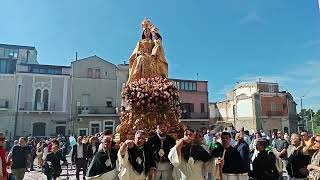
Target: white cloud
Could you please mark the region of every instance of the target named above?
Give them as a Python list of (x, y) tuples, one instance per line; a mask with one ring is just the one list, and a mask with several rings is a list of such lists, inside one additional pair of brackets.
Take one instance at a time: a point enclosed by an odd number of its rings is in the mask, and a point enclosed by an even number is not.
[(255, 23), (263, 23), (264, 21), (264, 19), (256, 13), (255, 9), (254, 11), (249, 11), (248, 14), (240, 19), (240, 24)]

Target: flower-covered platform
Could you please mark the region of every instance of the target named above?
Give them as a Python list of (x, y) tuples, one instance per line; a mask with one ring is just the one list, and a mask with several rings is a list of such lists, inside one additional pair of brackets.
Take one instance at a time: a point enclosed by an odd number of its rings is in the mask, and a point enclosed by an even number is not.
[(133, 139), (134, 133), (138, 130), (143, 130), (147, 133), (147, 137), (152, 135), (155, 133), (156, 127), (159, 122), (165, 122), (168, 127), (168, 133), (172, 135), (176, 138), (182, 137), (185, 127), (180, 121), (180, 113), (181, 115), (179, 94), (178, 90), (170, 80), (156, 77), (157, 78), (144, 78), (127, 83), (122, 92), (123, 101), (127, 105), (122, 109), (120, 118), (121, 124), (116, 129), (116, 140), (123, 142), (127, 139)]

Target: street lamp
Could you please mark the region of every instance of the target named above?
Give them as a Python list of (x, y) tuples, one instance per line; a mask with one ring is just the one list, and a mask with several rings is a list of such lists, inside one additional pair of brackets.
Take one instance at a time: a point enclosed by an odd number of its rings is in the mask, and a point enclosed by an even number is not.
[(16, 109), (15, 116), (14, 129), (14, 133), (13, 138), (17, 137), (16, 136), (17, 126), (18, 113), (19, 109), (20, 96), (21, 84), (19, 84), (18, 87), (18, 93), (17, 100)]

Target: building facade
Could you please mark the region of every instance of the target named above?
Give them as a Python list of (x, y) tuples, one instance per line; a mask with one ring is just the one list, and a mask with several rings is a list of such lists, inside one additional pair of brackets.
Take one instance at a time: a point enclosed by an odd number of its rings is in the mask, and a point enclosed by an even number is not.
[(15, 134), (15, 124), (18, 110), (17, 105), (18, 90), (16, 71), (17, 64), (26, 63), (37, 64), (37, 51), (35, 47), (27, 46), (23, 46), (4, 44), (0, 44), (0, 85), (1, 83), (0, 90), (0, 122), (1, 126), (0, 127), (0, 131), (5, 133), (6, 136), (11, 140)]
[(296, 105), (290, 93), (286, 91), (279, 91), (279, 87), (278, 83), (260, 82), (248, 83), (238, 84), (235, 89), (228, 93), (225, 101), (213, 103), (210, 103), (210, 119), (214, 126), (225, 126), (232, 125), (237, 129), (244, 127), (248, 130), (252, 131), (261, 130), (270, 133), (273, 131), (282, 130), (286, 132), (295, 132), (297, 129), (297, 122)]
[(110, 128), (114, 133), (116, 127), (119, 123), (119, 117), (116, 111), (121, 105), (121, 92), (123, 84), (128, 80), (128, 65), (125, 64), (117, 66), (97, 56), (93, 56), (75, 61), (71, 63), (72, 71), (72, 82), (71, 97), (72, 101), (71, 106), (72, 130), (75, 135), (93, 135)]
[(19, 64), (17, 67), (17, 71), (16, 76), (18, 89), (20, 89), (19, 99), (19, 111), (17, 115), (16, 132), (16, 136), (25, 136), (30, 135), (40, 137), (45, 137), (60, 134), (65, 135), (69, 133), (70, 109), (70, 91), (71, 86), (70, 77), (70, 66), (58, 66), (34, 64)]
[(195, 130), (204, 127), (208, 128), (209, 124), (209, 119), (208, 96), (208, 82), (206, 81), (193, 80), (175, 79), (171, 79), (179, 90), (181, 105), (182, 114), (181, 115), (181, 121), (187, 126)]
[(16, 82), (16, 78), (15, 74), (2, 74), (0, 73), (0, 103), (0, 124), (1, 124), (0, 128), (0, 132), (6, 133), (5, 134), (8, 139), (9, 139), (13, 138), (14, 134), (14, 125), (17, 107), (16, 109), (17, 100), (16, 97), (17, 91)]

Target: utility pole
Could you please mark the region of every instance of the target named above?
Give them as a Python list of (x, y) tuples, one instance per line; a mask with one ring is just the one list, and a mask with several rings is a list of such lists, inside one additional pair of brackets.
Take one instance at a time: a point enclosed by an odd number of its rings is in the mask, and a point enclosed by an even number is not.
[[(306, 130), (308, 130), (307, 127), (307, 122), (304, 122), (304, 118), (303, 107), (302, 98), (305, 96), (301, 96), (300, 98), (301, 102), (300, 101), (301, 111), (301, 118), (303, 126), (304, 127), (306, 127)], [(305, 123), (305, 126), (304, 125)]]
[(310, 109), (310, 113), (312, 126), (312, 134), (314, 135), (315, 134), (314, 131), (314, 126), (313, 117), (313, 113), (312, 109)]

